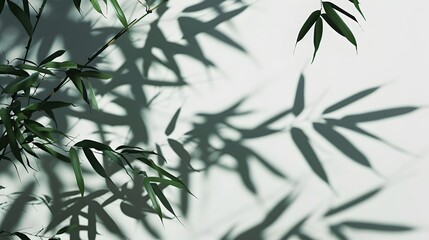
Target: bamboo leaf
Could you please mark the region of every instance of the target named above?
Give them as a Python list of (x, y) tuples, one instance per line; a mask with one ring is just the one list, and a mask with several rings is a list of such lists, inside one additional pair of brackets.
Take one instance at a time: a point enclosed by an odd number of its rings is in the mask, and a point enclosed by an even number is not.
[(177, 121), (180, 114), (181, 108), (178, 108), (173, 116), (166, 129), (165, 130), (165, 134), (168, 136), (173, 132), (176, 126)]
[(313, 41), (314, 45), (314, 50), (312, 62), (313, 63), (317, 52), (319, 48), (321, 41), (323, 33), (323, 22), (320, 16), (315, 25), (314, 33), (314, 37)]
[(420, 108), (416, 107), (397, 107), (399, 108), (394, 108), (375, 111), (365, 113), (350, 115), (346, 116), (341, 119), (342, 120), (346, 122), (350, 122), (354, 123), (361, 122), (375, 121), (402, 115), (412, 112)]
[(18, 5), (13, 2), (9, 0), (7, 0), (9, 8), (11, 11), (19, 21), (29, 36), (32, 36), (33, 32), (33, 27), (29, 17), (26, 14)]
[(89, 94), (90, 105), (93, 109), (98, 110), (99, 110), (99, 109), (96, 97), (94, 91), (94, 90), (90, 81), (86, 81), (86, 84), (88, 88)]
[(56, 51), (47, 57), (43, 60), (42, 59), (41, 63), (38, 65), (41, 66), (49, 62), (51, 62), (55, 59), (63, 55), (66, 51), (67, 50), (60, 50)]
[(9, 84), (3, 89), (3, 93), (13, 94), (18, 92), (18, 91), (27, 89), (31, 87), (38, 79), (39, 73), (37, 72), (25, 78), (18, 78), (13, 81)]
[(304, 93), (305, 85), (305, 79), (303, 74), (301, 74), (299, 79), (296, 91), (294, 103), (292, 110), (292, 113), (296, 116), (297, 116), (304, 110), (305, 104), (305, 97)]
[(19, 69), (24, 69), (29, 70), (36, 71), (40, 73), (43, 73), (53, 76), (55, 75), (49, 70), (34, 66), (26, 64), (20, 64), (15, 67)]
[(380, 86), (378, 86), (376, 87), (370, 88), (359, 92), (354, 94), (353, 95), (342, 100), (330, 106), (323, 111), (322, 114), (326, 114), (338, 110), (355, 102), (371, 94), (380, 88)]
[(125, 167), (121, 160), (120, 159), (113, 151), (109, 150), (104, 150), (102, 151), (104, 155), (110, 159), (115, 163), (118, 164), (121, 168), (125, 169)]
[(68, 77), (70, 78), (78, 90), (81, 94), (85, 102), (86, 102), (89, 104), (86, 88), (82, 80), (79, 76), (79, 71), (77, 70), (71, 69), (66, 72), (67, 76)]
[(14, 235), (21, 239), (22, 240), (31, 240), (28, 236), (24, 234), (19, 232), (16, 232), (12, 234)]
[(91, 3), (94, 9), (101, 14), (102, 14), (102, 11), (100, 5), (99, 6), (98, 0), (90, 0)]
[(301, 129), (295, 127), (291, 129), (291, 135), (294, 142), (302, 154), (313, 171), (318, 177), (328, 184), (329, 184), (329, 180), (327, 175), (318, 157), (313, 148), (310, 144), (309, 140), (307, 136)]
[(79, 147), (93, 148), (101, 151), (104, 150), (112, 151), (112, 148), (110, 146), (91, 140), (82, 140), (74, 145), (74, 146)]
[(358, 23), (357, 19), (351, 14), (344, 10), (338, 6), (331, 2), (325, 2), (328, 4), (334, 9), (348, 17), (354, 21)]
[(155, 184), (151, 183), (152, 189), (153, 189), (155, 194), (161, 202), (166, 209), (172, 214), (176, 217), (177, 217), (174, 211), (174, 210), (169, 202), (165, 196), (162, 191), (158, 186), (159, 185)]
[(75, 6), (79, 13), (81, 12), (81, 7), (80, 9), (81, 1), (82, 0), (73, 0), (73, 2)]
[(93, 153), (90, 149), (91, 148), (84, 147), (82, 148), (86, 157), (93, 168), (99, 175), (105, 178), (108, 178), (108, 176), (103, 167), (98, 161)]
[(74, 172), (76, 180), (81, 196), (85, 195), (84, 194), (84, 188), (85, 188), (84, 184), (84, 180), (82, 174), (82, 172), (78, 156), (76, 149), (72, 147), (69, 151), (69, 155)]
[(118, 0), (110, 0), (111, 4), (112, 4), (115, 11), (116, 15), (124, 27), (128, 27), (128, 24), (125, 16), (120, 6), (117, 1)]
[(336, 131), (335, 131), (333, 127), (329, 125), (318, 123), (313, 123), (314, 129), (336, 148), (351, 159), (360, 164), (366, 167), (371, 168), (371, 164), (363, 153), (358, 150), (352, 143), (343, 136)]
[(300, 40), (304, 39), (303, 38), (314, 24), (315, 24), (318, 19), (319, 19), (321, 12), (322, 11), (318, 10), (310, 14), (310, 15), (305, 22), (301, 28), (298, 35), (296, 42), (296, 45)]
[(179, 182), (180, 181), (169, 180), (164, 178), (158, 177), (148, 177), (144, 178), (149, 180), (148, 181), (152, 182), (156, 182), (167, 185), (170, 185), (180, 189), (186, 190), (187, 188), (181, 181)]
[(103, 79), (104, 80), (112, 78), (112, 76), (110, 74), (104, 73), (98, 71), (94, 71), (90, 70), (91, 71), (86, 71), (80, 72), (77, 74), (81, 77), (87, 77), (99, 79)]
[(366, 20), (366, 19), (359, 5), (359, 4), (358, 0), (348, 0), (353, 3), (355, 7), (364, 19)]
[(78, 229), (80, 227), (77, 225), (71, 224), (73, 225), (66, 226), (62, 228), (57, 231), (56, 235), (59, 235), (65, 233), (69, 233)]
[(70, 163), (71, 163), (71, 161), (69, 157), (62, 154), (58, 152), (47, 146), (37, 142), (32, 143), (37, 146), (40, 149), (48, 153), (58, 159), (65, 162)]
[(25, 71), (21, 70), (19, 70), (15, 69), (14, 67), (9, 65), (5, 65), (1, 64), (0, 67), (0, 74), (8, 74), (17, 76), (22, 77), (26, 77), (30, 75)]
[(355, 38), (352, 32), (351, 31), (341, 18), (335, 11), (329, 3), (323, 2), (323, 6), (327, 15), (330, 19), (332, 24), (342, 33), (341, 35), (345, 37), (351, 43), (357, 48), (357, 43)]
[(158, 215), (161, 220), (162, 222), (163, 220), (162, 215), (162, 211), (158, 201), (156, 197), (156, 195), (150, 182), (151, 181), (147, 179), (149, 178), (145, 178), (143, 179), (143, 183), (145, 190), (146, 190), (151, 201), (154, 209)]
[(77, 68), (78, 66), (78, 64), (72, 61), (68, 61), (60, 62), (52, 61), (44, 64), (44, 67), (49, 68), (53, 68), (58, 69), (62, 68), (63, 69), (70, 69)]
[(0, 108), (0, 117), (3, 122), (4, 127), (6, 128), (6, 132), (9, 140), (9, 143), (12, 153), (19, 162), (25, 167), (25, 165), (22, 159), (21, 154), (13, 128), (12, 120), (11, 120), (9, 111), (4, 108)]

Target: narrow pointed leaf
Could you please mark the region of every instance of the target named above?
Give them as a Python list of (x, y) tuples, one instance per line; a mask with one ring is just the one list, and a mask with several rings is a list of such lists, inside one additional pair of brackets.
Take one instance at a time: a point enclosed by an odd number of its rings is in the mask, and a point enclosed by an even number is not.
[(342, 100), (330, 106), (323, 111), (322, 114), (326, 114), (338, 110), (355, 102), (371, 94), (380, 88), (380, 86), (378, 86), (376, 87), (370, 88), (359, 92), (354, 94), (353, 95)]
[(90, 70), (91, 71), (87, 71), (79, 72), (78, 75), (82, 77), (87, 77), (91, 78), (102, 79), (104, 80), (112, 78), (112, 76), (110, 74), (104, 73), (98, 71), (94, 71)]
[(69, 155), (71, 162), (72, 167), (75, 175), (76, 180), (81, 196), (85, 195), (84, 194), (85, 189), (83, 175), (82, 177), (82, 172), (78, 156), (76, 149), (72, 147), (69, 151)]
[(28, 236), (24, 234), (19, 232), (16, 232), (12, 234), (16, 236), (20, 239), (23, 240), (31, 240)]
[(18, 5), (13, 2), (9, 0), (7, 0), (9, 8), (11, 11), (19, 21), (29, 36), (32, 36), (33, 32), (33, 27), (29, 17), (25, 13)]
[(172, 214), (176, 217), (177, 217), (174, 211), (174, 210), (169, 202), (165, 196), (162, 191), (158, 186), (159, 185), (151, 183), (153, 189), (155, 194), (161, 202), (166, 209)]
[(173, 186), (177, 188), (186, 190), (187, 189), (185, 185), (180, 181), (180, 182), (159, 177), (147, 177), (144, 179), (148, 179), (148, 181), (153, 182), (157, 182), (162, 184), (169, 185)]
[(309, 140), (307, 136), (301, 129), (297, 128), (292, 128), (291, 131), (291, 135), (294, 142), (302, 154), (313, 171), (318, 177), (328, 184), (329, 184), (329, 180), (327, 175), (319, 159), (312, 146), (310, 145)]
[(41, 144), (41, 143), (36, 142), (32, 143), (37, 146), (40, 149), (48, 153), (54, 157), (65, 162), (70, 163), (71, 163), (71, 161), (69, 157), (62, 154), (54, 150), (46, 145)]
[(314, 45), (314, 50), (312, 62), (313, 63), (317, 52), (319, 48), (321, 41), (323, 33), (323, 22), (321, 18), (319, 18), (316, 23), (315, 26), (314, 33), (314, 37), (313, 41)]
[(410, 231), (415, 229), (412, 227), (400, 225), (388, 224), (381, 223), (365, 222), (351, 221), (347, 221), (342, 223), (342, 225), (352, 228), (366, 230), (378, 231), (389, 232), (397, 232)]
[(38, 72), (24, 78), (18, 78), (9, 84), (3, 89), (3, 93), (13, 94), (21, 90), (24, 90), (30, 88), (38, 79), (39, 74)]
[(320, 134), (329, 142), (341, 152), (356, 162), (366, 167), (371, 168), (371, 164), (363, 153), (358, 150), (352, 143), (339, 133), (335, 131), (333, 127), (329, 125), (318, 123), (313, 123), (314, 129)]
[(81, 94), (83, 98), (83, 100), (89, 104), (86, 88), (82, 80), (79, 76), (79, 71), (75, 70), (71, 69), (73, 70), (68, 70), (66, 73), (68, 77), (72, 80), (73, 83)]
[(69, 69), (77, 68), (78, 66), (78, 64), (72, 61), (68, 61), (60, 62), (52, 61), (44, 64), (44, 67), (48, 68), (63, 69)]
[(80, 12), (81, 12), (81, 7), (80, 9), (81, 1), (82, 0), (73, 0), (73, 2), (75, 6), (76, 9)]
[(331, 2), (325, 2), (328, 4), (334, 9), (348, 17), (354, 21), (358, 23), (357, 19), (354, 16), (343, 9)]
[(323, 2), (323, 6), (327, 15), (332, 20), (331, 24), (335, 25), (336, 27), (342, 34), (346, 39), (356, 47), (357, 47), (357, 43), (355, 38), (352, 32), (341, 18), (332, 7), (331, 5), (325, 2)]
[(176, 126), (177, 121), (180, 114), (181, 108), (178, 108), (175, 113), (168, 125), (166, 129), (165, 130), (165, 134), (168, 136), (173, 132)]
[(359, 4), (358, 0), (348, 0), (353, 3), (355, 7), (364, 19), (366, 20), (366, 19), (359, 5)]
[(108, 177), (102, 165), (99, 163), (94, 154), (89, 148), (85, 147), (81, 148), (83, 149), (84, 153), (90, 164), (97, 173), (101, 176), (105, 178), (109, 178)]
[(101, 14), (102, 14), (102, 11), (100, 5), (99, 6), (98, 0), (90, 0), (91, 3), (94, 9)]
[(112, 151), (112, 148), (110, 146), (91, 140), (83, 140), (73, 145), (77, 147), (82, 147), (93, 148), (101, 151), (102, 150), (107, 150)]
[(94, 91), (94, 90), (90, 81), (86, 81), (86, 84), (88, 88), (88, 92), (89, 96), (90, 105), (93, 109), (98, 110), (99, 110), (99, 109), (96, 97)]
[(80, 227), (77, 225), (68, 225), (70, 226), (66, 226), (62, 228), (57, 231), (56, 235), (59, 235), (65, 233), (69, 233), (78, 229)]
[(156, 197), (156, 195), (149, 180), (146, 177), (143, 181), (143, 183), (145, 190), (146, 190), (149, 197), (152, 203), (152, 205), (154, 209), (158, 215), (162, 222), (162, 211), (158, 201)]
[(294, 103), (292, 110), (292, 113), (296, 116), (297, 116), (304, 110), (305, 102), (305, 94), (304, 96), (305, 90), (304, 92), (305, 86), (305, 79), (303, 74), (301, 74), (299, 79), (296, 91)]
[(55, 52), (50, 55), (43, 60), (42, 59), (41, 63), (38, 65), (41, 66), (47, 63), (52, 61), (57, 58), (63, 55), (66, 51), (67, 50), (59, 50)]
[(12, 66), (8, 65), (2, 65), (4, 64), (0, 65), (0, 74), (8, 74), (22, 77), (26, 77), (30, 75), (25, 71), (16, 69)]
[(115, 11), (116, 15), (124, 27), (128, 27), (128, 24), (125, 16), (117, 0), (110, 0), (111, 4), (112, 4)]
[(40, 73), (44, 73), (52, 76), (54, 75), (52, 71), (42, 68), (31, 65), (25, 64), (20, 64), (15, 67), (18, 69), (29, 70), (36, 71)]
[(346, 116), (341, 119), (342, 120), (346, 122), (350, 122), (354, 123), (361, 122), (375, 121), (407, 114), (416, 110), (420, 108), (416, 107), (397, 107), (399, 108), (394, 108), (375, 111), (365, 113), (350, 115)]
[(10, 118), (10, 114), (9, 113), (5, 108), (1, 108), (0, 111), (0, 117), (6, 130), (7, 135), (9, 140), (9, 143), (12, 153), (19, 162), (25, 167), (25, 165), (22, 159), (20, 150), (17, 141), (14, 131), (12, 121)]
[(343, 211), (351, 208), (359, 204), (363, 203), (369, 199), (373, 197), (380, 192), (383, 188), (379, 187), (371, 191), (349, 201), (334, 208), (332, 208), (323, 216), (327, 217), (333, 215), (334, 215)]
[(298, 35), (296, 42), (297, 44), (300, 40), (304, 39), (303, 38), (314, 24), (316, 23), (317, 19), (319, 19), (321, 12), (322, 11), (319, 10), (315, 11), (311, 14), (310, 15), (305, 22), (301, 28)]

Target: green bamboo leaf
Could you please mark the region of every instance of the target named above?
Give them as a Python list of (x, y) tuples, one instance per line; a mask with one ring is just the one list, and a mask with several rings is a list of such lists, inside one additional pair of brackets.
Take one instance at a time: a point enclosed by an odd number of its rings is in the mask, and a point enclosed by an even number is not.
[(30, 75), (25, 71), (21, 70), (19, 70), (15, 69), (14, 67), (9, 65), (5, 65), (1, 64), (0, 67), (0, 74), (8, 74), (17, 76), (22, 77), (26, 77)]
[(355, 7), (364, 19), (366, 20), (366, 19), (359, 5), (359, 4), (358, 0), (348, 0), (353, 3)]
[(74, 104), (72, 104), (72, 103), (60, 101), (44, 101), (37, 104), (37, 109), (39, 110), (43, 110), (43, 111), (47, 109), (51, 110), (54, 109), (67, 107)]
[(16, 68), (24, 70), (25, 68), (25, 70), (29, 70), (36, 71), (40, 73), (44, 73), (49, 75), (54, 76), (53, 72), (52, 72), (49, 70), (42, 68), (26, 64), (20, 64), (16, 66)]
[(90, 81), (86, 81), (86, 84), (88, 88), (90, 104), (91, 107), (96, 110), (99, 110), (98, 104), (96, 98), (94, 91), (94, 90)]
[(96, 172), (101, 176), (105, 178), (108, 178), (108, 176), (103, 167), (98, 161), (93, 153), (90, 149), (90, 148), (85, 147), (81, 148), (83, 149), (84, 153), (88, 160), (91, 165)]
[(113, 151), (108, 150), (104, 150), (102, 151), (104, 155), (110, 159), (115, 163), (119, 165), (121, 168), (125, 169), (125, 167), (121, 160), (120, 159)]
[(39, 65), (40, 66), (42, 66), (47, 63), (51, 62), (55, 59), (63, 55), (66, 51), (67, 50), (60, 50), (56, 51), (47, 57), (43, 60), (41, 62)]
[(314, 33), (314, 37), (313, 41), (314, 45), (314, 50), (312, 62), (313, 63), (317, 52), (319, 48), (321, 41), (323, 33), (323, 22), (320, 16), (315, 25)]
[(303, 74), (301, 74), (299, 79), (296, 91), (295, 97), (294, 104), (292, 108), (292, 113), (296, 116), (297, 116), (304, 110), (305, 104), (305, 78)]
[(83, 98), (83, 100), (89, 104), (89, 101), (87, 93), (86, 88), (82, 80), (79, 76), (79, 73), (81, 73), (77, 70), (71, 69), (66, 72), (67, 76), (68, 77), (70, 78), (75, 86), (81, 94)]
[(161, 202), (166, 209), (177, 218), (176, 214), (175, 214), (174, 210), (169, 202), (165, 196), (162, 191), (157, 184), (155, 184), (151, 183), (152, 189), (153, 189), (155, 194)]
[(326, 114), (338, 110), (355, 102), (371, 94), (380, 88), (380, 86), (378, 86), (376, 87), (370, 88), (359, 92), (354, 94), (353, 95), (342, 100), (330, 106), (323, 111), (322, 114)]
[(82, 0), (73, 0), (73, 2), (75, 6), (79, 13), (81, 12), (81, 7), (80, 9), (81, 1)]
[(94, 9), (101, 14), (102, 14), (102, 11), (100, 5), (99, 6), (98, 0), (90, 0), (91, 3)]
[(330, 19), (332, 21), (330, 25), (332, 24), (335, 25), (338, 30), (342, 33), (341, 35), (345, 37), (351, 43), (357, 48), (357, 43), (355, 38), (352, 32), (351, 31), (341, 18), (332, 7), (331, 5), (325, 2), (322, 2), (323, 6), (327, 15)]
[(164, 178), (158, 177), (148, 177), (144, 178), (149, 180), (148, 181), (152, 182), (156, 182), (167, 185), (170, 185), (180, 189), (186, 190), (187, 188), (181, 181), (179, 182), (180, 181), (169, 180)]
[(9, 8), (11, 11), (19, 21), (26, 31), (29, 36), (32, 36), (33, 32), (33, 27), (29, 17), (26, 14), (18, 5), (13, 2), (9, 0), (7, 0)]
[(174, 130), (176, 125), (181, 109), (182, 108), (178, 108), (173, 116), (166, 129), (165, 128), (165, 133), (168, 137)]
[(407, 226), (390, 224), (377, 223), (367, 222), (351, 221), (347, 221), (342, 223), (342, 225), (352, 228), (366, 230), (378, 231), (389, 232), (397, 232), (410, 231), (415, 229), (412, 227)]
[(29, 76), (24, 78), (18, 78), (13, 81), (9, 84), (3, 89), (3, 93), (13, 94), (18, 92), (18, 91), (27, 89), (31, 87), (38, 79), (39, 73), (37, 72)]
[(300, 40), (304, 39), (303, 38), (314, 24), (315, 24), (318, 19), (319, 19), (321, 12), (320, 10), (316, 10), (318, 11), (314, 11), (307, 19), (301, 28), (298, 35), (296, 42), (296, 45)]
[(6, 128), (6, 132), (9, 140), (9, 143), (12, 153), (19, 162), (25, 167), (25, 165), (22, 159), (21, 154), (14, 131), (13, 126), (12, 120), (11, 120), (9, 111), (4, 108), (0, 108), (0, 117), (3, 122), (4, 127)]
[(323, 216), (327, 217), (329, 216), (334, 215), (343, 211), (351, 208), (366, 201), (374, 196), (380, 192), (383, 188), (379, 187), (371, 191), (349, 201), (334, 208), (332, 208)]
[(348, 122), (354, 123), (361, 122), (375, 121), (398, 116), (406, 114), (414, 111), (420, 108), (416, 107), (399, 107), (397, 108), (393, 108), (375, 111), (365, 113), (349, 115), (342, 118), (341, 120)]
[(78, 68), (78, 64), (72, 61), (68, 61), (60, 62), (52, 61), (44, 64), (43, 66), (47, 68), (62, 69), (69, 69)]
[(158, 201), (156, 197), (156, 195), (150, 182), (147, 178), (145, 178), (143, 179), (143, 183), (145, 190), (146, 190), (151, 201), (154, 209), (158, 215), (161, 221), (163, 221), (162, 215), (162, 211)]
[(83, 180), (82, 172), (78, 156), (78, 154), (75, 148), (71, 147), (69, 151), (69, 155), (74, 172), (76, 180), (81, 196), (85, 195), (84, 194), (84, 187), (85, 189), (84, 182), (84, 178)]
[(56, 140), (52, 135), (51, 133), (53, 129), (47, 128), (44, 127), (44, 126), (37, 122), (29, 119), (25, 119), (23, 124), (26, 128), (38, 137), (47, 141), (52, 140), (50, 141), (54, 141)]
[(37, 146), (40, 149), (48, 153), (54, 157), (62, 161), (69, 163), (71, 163), (71, 161), (69, 157), (62, 154), (54, 150), (46, 145), (37, 142), (33, 142), (33, 144)]
[(103, 150), (112, 151), (112, 148), (109, 146), (105, 144), (100, 143), (92, 140), (82, 140), (74, 145), (74, 146), (79, 147), (93, 148), (101, 151)]
[(354, 21), (358, 23), (357, 19), (354, 16), (343, 9), (331, 2), (325, 2), (328, 4), (334, 9), (348, 17)]
[(111, 4), (112, 4), (115, 11), (116, 15), (124, 27), (128, 27), (128, 24), (125, 16), (120, 6), (117, 1), (118, 0), (110, 0)]
[(5, 0), (0, 0), (0, 15), (3, 9), (5, 4)]
[(291, 129), (291, 135), (294, 142), (302, 154), (313, 171), (318, 177), (328, 184), (329, 184), (329, 180), (327, 175), (318, 157), (313, 148), (310, 144), (309, 140), (307, 136), (301, 129), (295, 127)]
[(14, 235), (21, 239), (22, 240), (31, 240), (28, 236), (24, 234), (19, 232), (16, 232), (12, 234)]
[(25, 14), (29, 17), (27, 18), (30, 18), (30, 13), (29, 9), (30, 11), (29, 5), (29, 1), (27, 0), (22, 0), (24, 10)]
[(110, 74), (104, 73), (97, 71), (83, 71), (85, 72), (80, 72), (78, 73), (80, 77), (87, 77), (99, 79), (103, 79), (104, 80), (112, 78), (112, 76)]
[(79, 227), (79, 225), (77, 225), (71, 224), (73, 225), (66, 226), (58, 230), (56, 234), (54, 235), (59, 235), (65, 233), (69, 233), (78, 229)]
[(335, 131), (333, 127), (329, 125), (318, 123), (313, 123), (314, 129), (320, 134), (335, 147), (341, 152), (356, 162), (366, 167), (371, 168), (371, 164), (363, 153), (358, 150), (352, 143), (343, 136), (336, 131)]

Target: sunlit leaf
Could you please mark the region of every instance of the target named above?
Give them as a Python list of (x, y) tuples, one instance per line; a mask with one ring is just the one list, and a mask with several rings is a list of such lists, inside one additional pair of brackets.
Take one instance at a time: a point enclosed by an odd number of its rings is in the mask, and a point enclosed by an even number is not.
[(33, 144), (37, 146), (40, 149), (48, 153), (54, 157), (65, 162), (70, 163), (71, 161), (69, 157), (62, 154), (54, 150), (48, 146), (37, 142), (33, 142)]
[(176, 217), (174, 210), (169, 202), (165, 196), (162, 191), (158, 186), (159, 185), (155, 184), (151, 183), (152, 187), (153, 190), (155, 194), (161, 202), (166, 209), (172, 214)]
[(78, 66), (78, 64), (72, 61), (68, 61), (60, 62), (51, 61), (44, 64), (43, 66), (47, 68), (64, 69), (68, 69), (77, 68)]
[(406, 114), (414, 111), (420, 108), (416, 107), (397, 107), (399, 108), (394, 108), (386, 109), (375, 111), (365, 113), (349, 115), (342, 118), (341, 120), (342, 120), (346, 122), (354, 122), (352, 123), (362, 122), (375, 121), (398, 116)]
[(98, 161), (93, 153), (89, 148), (85, 147), (81, 148), (83, 149), (84, 153), (88, 160), (91, 165), (96, 172), (101, 176), (105, 178), (109, 178), (108, 177), (103, 167)]
[(168, 125), (166, 129), (165, 130), (165, 134), (168, 136), (173, 132), (176, 126), (177, 121), (180, 114), (181, 108), (178, 108)]
[(296, 116), (297, 116), (304, 110), (305, 104), (305, 96), (304, 92), (305, 86), (305, 79), (303, 75), (304, 74), (301, 74), (299, 79), (295, 95), (295, 98), (292, 110), (292, 113)]
[(20, 22), (29, 36), (32, 36), (33, 32), (33, 27), (29, 17), (26, 14), (18, 5), (13, 2), (9, 0), (7, 0), (9, 8), (11, 11)]
[(40, 62), (39, 66), (41, 66), (49, 62), (51, 62), (55, 59), (63, 55), (66, 51), (67, 50), (59, 50), (55, 52), (50, 55)]
[(185, 161), (188, 165), (190, 167), (191, 167), (190, 162), (191, 158), (192, 158), (188, 151), (187, 151), (181, 143), (176, 140), (168, 138), (170, 139), (166, 140), (168, 141), (168, 143), (174, 152), (179, 156), (181, 160)]
[(380, 88), (380, 86), (378, 86), (376, 87), (370, 88), (359, 92), (354, 94), (353, 95), (342, 100), (326, 108), (322, 113), (322, 114), (326, 114), (338, 110), (355, 102), (371, 94)]
[(86, 81), (86, 84), (88, 88), (88, 92), (90, 103), (90, 105), (93, 109), (98, 110), (99, 110), (99, 109), (96, 97), (94, 91), (94, 90), (90, 81)]
[(143, 179), (143, 183), (145, 190), (146, 190), (149, 197), (152, 203), (152, 205), (154, 209), (158, 215), (162, 222), (162, 211), (158, 201), (156, 197), (156, 195), (150, 182), (151, 181), (146, 178)]
[(6, 86), (3, 90), (3, 93), (13, 94), (21, 90), (24, 90), (30, 88), (38, 79), (39, 73), (37, 72), (29, 76), (24, 78), (18, 78), (13, 81)]
[(329, 184), (329, 180), (327, 175), (318, 157), (313, 148), (310, 144), (309, 140), (307, 136), (301, 129), (295, 127), (291, 129), (291, 135), (294, 142), (302, 154), (313, 171), (318, 177), (328, 184)]
[(366, 167), (371, 168), (371, 164), (363, 153), (358, 150), (352, 143), (343, 136), (336, 131), (335, 131), (333, 127), (325, 124), (317, 123), (313, 123), (314, 129), (320, 134), (335, 147), (340, 151), (351, 159), (360, 164)]
[(52, 76), (55, 74), (49, 70), (45, 69), (31, 65), (25, 64), (20, 64), (16, 66), (16, 68), (21, 69), (31, 70), (36, 71), (40, 73), (44, 73)]
[(71, 147), (69, 151), (69, 155), (71, 162), (72, 168), (73, 168), (76, 180), (81, 196), (83, 196), (85, 190), (84, 179), (82, 175), (82, 172), (78, 156), (78, 154), (75, 148)]
[(332, 7), (331, 5), (325, 2), (322, 3), (326, 13), (329, 17), (332, 22), (330, 23), (328, 22), (329, 25), (333, 24), (342, 34), (346, 39), (356, 47), (357, 47), (357, 43), (355, 38), (352, 32), (341, 18)]
[(15, 69), (14, 67), (9, 65), (5, 65), (1, 64), (0, 67), (0, 74), (8, 74), (22, 77), (26, 77), (30, 75), (25, 71), (21, 70), (19, 70)]
[(99, 6), (98, 0), (90, 0), (91, 3), (94, 9), (101, 14), (102, 14), (102, 11), (100, 5)]
[(111, 4), (112, 4), (115, 11), (116, 15), (124, 27), (128, 27), (128, 24), (125, 16), (117, 0), (110, 0)]
[(309, 16), (301, 28), (298, 35), (296, 42), (297, 43), (305, 36), (310, 29), (316, 22), (319, 19), (321, 12), (320, 10), (316, 10)]
[(314, 62), (315, 57), (320, 45), (323, 33), (323, 22), (321, 18), (319, 18), (316, 23), (315, 26), (314, 33), (314, 37), (313, 41), (314, 45), (314, 50), (312, 62)]

